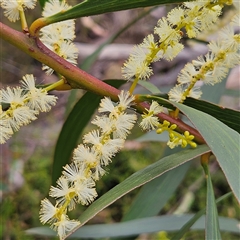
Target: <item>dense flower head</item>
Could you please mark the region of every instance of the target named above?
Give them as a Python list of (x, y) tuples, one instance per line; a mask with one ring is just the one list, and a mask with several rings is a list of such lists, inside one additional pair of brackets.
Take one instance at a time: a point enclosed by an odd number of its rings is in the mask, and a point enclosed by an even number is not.
[(57, 198), (57, 201), (59, 205), (63, 205), (66, 201), (70, 201), (69, 206), (70, 209), (73, 209), (75, 206), (74, 198), (70, 195), (75, 195), (75, 192), (73, 187), (69, 185), (69, 184), (68, 180), (64, 177), (60, 177), (57, 182), (57, 187), (52, 186), (50, 190), (49, 195), (55, 198)]
[(45, 199), (41, 201), (40, 217), (40, 221), (44, 224), (46, 223), (50, 223), (53, 230), (57, 231), (60, 238), (60, 239), (64, 239), (67, 233), (74, 229), (76, 227), (80, 225), (80, 222), (75, 220), (69, 220), (69, 218), (66, 214), (65, 210), (60, 206), (56, 205), (57, 206), (53, 206), (51, 202), (47, 199), (45, 197)]
[(69, 217), (67, 215), (63, 214), (62, 215), (60, 220), (52, 224), (51, 227), (53, 230), (57, 231), (60, 238), (60, 240), (64, 239), (69, 232), (75, 228), (80, 225), (80, 222), (76, 220), (69, 220)]
[[(47, 26), (41, 29), (40, 34), (40, 38), (43, 43), (52, 51), (67, 61), (75, 65), (77, 64), (78, 50), (72, 41), (75, 37), (75, 20), (67, 20), (61, 22), (55, 23)], [(48, 17), (57, 13), (67, 10), (71, 8), (65, 1), (52, 0), (45, 3), (44, 9), (42, 13), (43, 17)], [(54, 70), (47, 66), (43, 64), (43, 69), (48, 75), (52, 74)]]
[(41, 112), (45, 112), (50, 110), (52, 106), (56, 104), (57, 97), (48, 95), (46, 91), (40, 88), (36, 88), (35, 83), (34, 75), (26, 74), (20, 82), (22, 84), (18, 87), (12, 88), (8, 87), (0, 90), (0, 100), (1, 104), (5, 104), (6, 106), (3, 110), (1, 105), (0, 117), (1, 133), (0, 144), (4, 143), (11, 137), (13, 133), (19, 130), (21, 126), (26, 125), (37, 118), (36, 116)]
[(142, 116), (142, 120), (139, 125), (144, 130), (151, 130), (156, 129), (159, 124), (159, 121), (157, 116), (154, 115), (158, 115), (156, 114), (163, 112), (163, 107), (160, 106), (156, 101), (152, 101), (152, 102), (149, 109), (145, 109), (146, 111)]
[[(129, 92), (121, 91), (119, 95), (119, 102), (113, 103), (110, 98), (106, 97), (101, 101), (98, 111), (101, 115), (97, 117), (91, 122), (100, 128), (84, 135), (83, 140), (83, 144), (79, 144), (73, 153), (73, 162), (63, 167), (62, 176), (58, 179), (56, 187), (52, 186), (49, 193), (51, 197), (55, 198), (57, 203), (55, 207), (46, 198), (42, 202), (42, 206), (40, 212), (40, 220), (43, 224), (50, 223), (52, 228), (57, 231), (60, 238), (80, 224), (78, 221), (70, 220), (67, 215), (67, 211), (71, 211), (75, 206), (77, 204), (88, 205), (98, 196), (95, 187), (96, 183), (107, 171), (103, 168), (111, 162), (116, 153), (120, 151), (123, 147), (125, 139), (134, 125), (137, 119), (136, 114), (132, 114), (128, 113), (128, 110), (133, 103), (134, 105), (134, 98)], [(49, 212), (46, 211), (49, 207)]]
[[(157, 134), (160, 134), (164, 132), (164, 131), (168, 132), (169, 136), (169, 140), (166, 144), (172, 149), (180, 145), (180, 146), (184, 148), (188, 145), (189, 145), (194, 148), (198, 145), (193, 141), (194, 137), (193, 135), (192, 135), (187, 131), (184, 132), (184, 134), (181, 134), (176, 131), (177, 126), (176, 124), (172, 124), (168, 121), (164, 120), (163, 123), (160, 123), (159, 119), (156, 115), (162, 112), (163, 112), (163, 107), (162, 107), (155, 101), (153, 101), (148, 109), (146, 107), (144, 114), (142, 115), (142, 119), (139, 125), (144, 130), (155, 130)], [(191, 95), (197, 95), (198, 91), (198, 90), (194, 89)], [(180, 87), (182, 86), (178, 85), (176, 85)], [(180, 101), (181, 99), (177, 100)]]
[(55, 105), (56, 103), (57, 97), (50, 95), (48, 95), (47, 91), (41, 88), (36, 88), (35, 84), (35, 80), (33, 76), (28, 74), (23, 77), (23, 80), (20, 81), (21, 85), (23, 90), (27, 91), (25, 98), (29, 100), (26, 103), (27, 106), (29, 106), (29, 108), (39, 112), (47, 112), (51, 110), (52, 105)]
[(15, 21), (19, 20), (20, 16), (19, 12), (22, 11), (24, 11), (25, 8), (32, 9), (35, 7), (37, 0), (1, 0), (0, 3), (1, 6), (4, 10), (4, 14), (11, 22), (15, 22)]

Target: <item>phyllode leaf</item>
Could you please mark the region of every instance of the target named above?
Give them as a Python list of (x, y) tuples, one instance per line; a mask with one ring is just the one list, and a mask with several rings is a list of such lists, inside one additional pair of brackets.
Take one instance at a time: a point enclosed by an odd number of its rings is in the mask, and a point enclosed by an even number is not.
[(192, 98), (187, 98), (184, 103), (184, 105), (186, 105), (195, 109), (199, 110), (208, 114), (219, 120), (231, 128), (239, 133), (240, 133), (240, 112), (235, 110), (219, 106), (215, 104), (205, 101)]
[[(161, 231), (165, 231), (169, 232), (176, 231), (189, 221), (195, 214), (169, 215), (157, 216), (140, 219), (137, 219), (129, 221), (119, 223), (103, 224), (99, 224), (87, 225), (82, 227), (66, 239), (99, 239), (111, 237), (115, 239), (118, 237), (122, 240), (129, 236), (136, 235), (144, 233), (152, 233)], [(230, 233), (239, 234), (238, 220), (224, 217), (219, 217), (220, 227), (222, 231), (225, 231)], [(27, 229), (26, 233), (29, 235), (51, 236), (54, 237), (55, 233), (52, 229), (45, 227), (36, 227), (36, 228)], [(205, 220), (204, 215), (195, 222), (191, 228), (191, 230), (205, 230)], [(177, 240), (181, 238), (171, 238), (174, 240)]]
[(146, 0), (93, 0), (86, 0), (76, 5), (70, 9), (64, 12), (61, 12), (52, 16), (47, 18), (47, 20), (48, 24), (57, 22), (69, 19), (73, 19), (86, 16), (89, 16), (111, 12), (137, 8), (143, 7), (147, 7), (165, 4), (175, 3), (179, 3), (183, 1), (179, 0), (150, 0), (152, 1)]
[(209, 166), (207, 165), (206, 164), (207, 173), (206, 177), (207, 183), (207, 192), (206, 211), (206, 228), (205, 232), (206, 240), (216, 239), (221, 240), (221, 236), (219, 226), (219, 220), (216, 203), (214, 193), (211, 177), (209, 170)]
[(240, 135), (235, 131), (215, 118), (205, 113), (178, 103), (171, 103), (181, 110), (189, 119), (195, 126), (211, 149), (224, 173), (229, 184), (235, 196), (240, 203), (239, 173), (240, 169), (239, 159), (240, 153), (239, 145), (240, 139)]
[(179, 185), (184, 178), (190, 166), (190, 162), (189, 162), (171, 170), (157, 178), (146, 184), (142, 188), (134, 200), (129, 209), (127, 213), (123, 217), (122, 221), (126, 221), (135, 219), (140, 218), (149, 217), (157, 215), (172, 195)]

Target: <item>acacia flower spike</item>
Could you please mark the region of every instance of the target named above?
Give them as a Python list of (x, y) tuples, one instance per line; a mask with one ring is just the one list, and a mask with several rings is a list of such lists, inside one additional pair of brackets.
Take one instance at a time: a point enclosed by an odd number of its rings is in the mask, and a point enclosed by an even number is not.
[[(41, 202), (40, 220), (43, 224), (50, 223), (52, 228), (57, 232), (60, 238), (64, 238), (67, 234), (80, 224), (78, 221), (68, 219), (67, 212), (73, 210), (76, 204), (88, 205), (98, 196), (95, 187), (95, 182), (106, 173), (104, 167), (110, 163), (113, 156), (123, 147), (125, 139), (136, 122), (136, 114), (130, 114), (126, 111), (133, 104), (134, 96), (131, 96), (129, 92), (121, 91), (118, 96), (119, 102), (114, 104), (110, 99), (106, 97), (102, 100), (98, 111), (102, 114), (92, 122), (100, 128), (92, 131), (83, 137), (83, 144), (79, 144), (73, 153), (73, 162), (63, 167), (62, 176), (58, 179), (56, 187), (52, 186), (50, 189), (49, 195), (57, 200), (55, 207), (46, 199)], [(104, 121), (108, 122), (107, 127), (103, 125)]]
[[(161, 123), (165, 120), (166, 120), (172, 124), (176, 124), (177, 128), (175, 130), (180, 133), (182, 134), (186, 131), (188, 131), (190, 134), (195, 136), (194, 141), (199, 144), (204, 144), (205, 142), (200, 133), (194, 128), (188, 125), (178, 118), (176, 118), (163, 112), (161, 112), (155, 115), (159, 118), (158, 119), (159, 123)], [(136, 105), (135, 105), (138, 112), (139, 113), (141, 114), (145, 112), (146, 114), (146, 109), (149, 109), (150, 107), (150, 103), (148, 102), (156, 101), (161, 104), (161, 100), (162, 101), (166, 104), (167, 103), (165, 99), (162, 99), (156, 96), (146, 95), (135, 95), (135, 101)], [(166, 107), (168, 107), (167, 104)], [(173, 104), (168, 104), (171, 105)]]
[(124, 64), (122, 68), (122, 72), (125, 79), (129, 80), (133, 80), (132, 86), (130, 88), (130, 92), (132, 94), (139, 80), (147, 80), (154, 73), (150, 64), (163, 58), (169, 61), (176, 57), (183, 48), (183, 45), (179, 42), (183, 35), (182, 28), (184, 28), (189, 38), (195, 37), (202, 31), (211, 27), (217, 20), (220, 14), (224, 2), (220, 0), (216, 1), (207, 0), (209, 1), (197, 1), (184, 3), (183, 5), (173, 9), (167, 16), (159, 20), (157, 25), (154, 30), (154, 34), (158, 35), (159, 40), (155, 40), (153, 34), (151, 34), (144, 38), (143, 43), (136, 45), (128, 60)]
[[(210, 42), (208, 46), (210, 51), (204, 56), (200, 56), (197, 60), (193, 60), (192, 63), (187, 63), (180, 73), (177, 80), (178, 84), (169, 91), (169, 100), (176, 102), (183, 103), (186, 97), (192, 97), (198, 99), (202, 93), (199, 87), (195, 87), (196, 82), (201, 80), (204, 84), (214, 85), (222, 81), (227, 76), (229, 69), (234, 67), (240, 64), (239, 48), (240, 38), (240, 34), (234, 34), (234, 24), (232, 21), (228, 26), (224, 27), (222, 31), (220, 32), (218, 40)], [(175, 112), (175, 117), (177, 117), (179, 111), (177, 108)], [(236, 14), (233, 18), (234, 20), (240, 14)], [(239, 26), (239, 23), (236, 24)]]

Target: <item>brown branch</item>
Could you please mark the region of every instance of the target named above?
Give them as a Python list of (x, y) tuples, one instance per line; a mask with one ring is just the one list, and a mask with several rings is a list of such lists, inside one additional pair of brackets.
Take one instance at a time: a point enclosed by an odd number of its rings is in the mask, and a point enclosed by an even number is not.
[(108, 96), (115, 101), (119, 100), (118, 99), (119, 90), (103, 82), (82, 70), (77, 67), (73, 65), (50, 50), (37, 38), (32, 38), (29, 36), (8, 27), (0, 22), (0, 37), (18, 48), (37, 60), (47, 65), (63, 76), (67, 79), (72, 88), (82, 88), (86, 90), (90, 91), (103, 96)]

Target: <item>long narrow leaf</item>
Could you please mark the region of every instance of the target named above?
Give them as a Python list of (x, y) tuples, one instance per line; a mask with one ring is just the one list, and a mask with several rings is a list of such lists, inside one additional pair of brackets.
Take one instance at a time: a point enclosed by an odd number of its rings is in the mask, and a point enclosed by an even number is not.
[(143, 7), (147, 7), (165, 4), (175, 3), (179, 3), (183, 1), (179, 0), (150, 0), (152, 1), (146, 0), (92, 0), (86, 0), (81, 3), (76, 5), (70, 9), (64, 12), (61, 12), (50, 17), (48, 17), (48, 22), (51, 23), (62, 21), (64, 20), (77, 18), (85, 16), (89, 16), (111, 12), (124, 10)]
[(180, 166), (170, 171), (148, 183), (144, 185), (144, 186), (139, 193), (136, 198), (127, 214), (124, 216), (123, 221), (126, 221), (132, 219), (148, 217), (157, 215), (162, 208), (165, 204), (167, 200), (171, 197), (173, 193), (181, 182), (190, 165), (191, 164), (187, 163)]
[[(133, 220), (125, 222), (113, 224), (96, 224), (92, 225), (84, 226), (69, 237), (68, 239), (74, 238), (75, 239), (96, 239), (110, 237), (121, 237), (122, 240), (124, 237), (141, 234), (142, 233), (152, 233), (162, 231), (176, 231), (189, 221), (193, 216), (193, 214), (185, 214), (183, 215), (172, 215), (152, 217), (141, 219)], [(237, 219), (232, 219), (223, 217), (219, 217), (220, 226), (221, 230), (236, 234), (239, 234), (238, 221)], [(35, 235), (48, 236), (56, 236), (55, 232), (49, 228), (45, 227), (41, 227), (37, 228), (33, 228), (26, 231), (27, 234)], [(191, 230), (205, 230), (205, 218), (203, 215), (191, 228)], [(210, 239), (213, 240), (218, 240), (216, 239)]]
[(161, 93), (159, 89), (153, 84), (152, 83), (147, 81), (139, 80), (138, 83), (140, 85), (149, 91), (150, 93), (155, 94), (159, 94)]
[(166, 102), (171, 105), (171, 104), (178, 108), (185, 115), (187, 116), (201, 134), (206, 142), (209, 146), (216, 157), (221, 167), (234, 194), (240, 203), (240, 191), (239, 182), (240, 162), (239, 163), (240, 150), (239, 146), (240, 140), (240, 134), (217, 119), (205, 113), (179, 103), (171, 102), (162, 98), (154, 96), (140, 96), (141, 99), (153, 99), (159, 102)]
[(210, 174), (208, 165), (204, 166), (206, 167), (207, 189), (207, 195), (206, 214), (206, 231), (205, 229), (206, 240), (210, 240), (215, 239), (220, 240), (221, 238), (221, 236), (219, 226), (219, 222), (217, 208), (215, 200), (214, 192), (212, 184), (211, 176)]
[(219, 120), (231, 128), (239, 133), (240, 133), (240, 112), (232, 109), (226, 108), (213, 104), (209, 102), (204, 101), (191, 98), (187, 98), (184, 104), (188, 106), (206, 113), (210, 115)]

